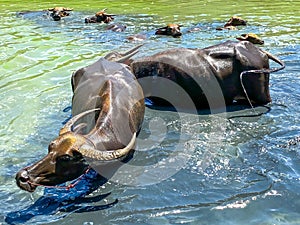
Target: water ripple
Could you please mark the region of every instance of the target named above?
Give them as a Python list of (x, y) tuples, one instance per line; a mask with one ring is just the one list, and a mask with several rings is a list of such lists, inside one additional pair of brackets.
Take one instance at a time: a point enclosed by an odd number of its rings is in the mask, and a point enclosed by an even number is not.
[[(154, 112), (147, 109), (142, 135), (151, 135), (151, 129), (146, 125), (154, 116), (158, 116), (165, 121), (167, 133), (165, 137), (158, 132), (149, 139), (153, 142), (152, 150), (136, 153), (136, 165), (151, 165), (166, 158), (173, 152), (181, 137), (183, 141), (182, 149), (189, 147), (194, 150), (192, 155), (181, 154), (190, 160), (173, 176), (157, 184), (144, 187), (130, 187), (109, 182), (91, 195), (95, 195), (110, 191), (113, 194), (102, 201), (109, 203), (119, 199), (118, 203), (108, 210), (102, 210), (77, 214), (64, 212), (59, 212), (54, 215), (37, 217), (28, 222), (45, 223), (57, 221), (57, 224), (83, 223), (89, 221), (107, 224), (131, 224), (135, 223), (150, 224), (199, 224), (204, 221), (213, 224), (235, 224), (280, 223), (291, 224), (299, 218), (298, 207), (300, 170), (299, 163), (299, 144), (285, 148), (279, 147), (300, 134), (299, 104), (300, 97), (299, 84), (299, 52), (300, 48), (299, 15), (296, 14), (297, 2), (268, 1), (242, 2), (230, 1), (225, 5), (223, 1), (183, 2), (176, 5), (172, 2), (164, 0), (156, 4), (145, 1), (135, 2), (134, 6), (126, 0), (121, 3), (116, 1), (108, 3), (110, 12), (119, 14), (114, 22), (127, 25), (127, 30), (122, 33), (107, 31), (105, 24), (83, 24), (84, 18), (93, 14), (100, 5), (94, 4), (71, 3), (77, 8), (72, 17), (57, 23), (44, 16), (42, 12), (37, 12), (16, 16), (15, 11), (20, 10), (21, 5), (27, 8), (47, 8), (52, 2), (42, 3), (32, 6), (32, 3), (17, 1), (3, 9), (0, 15), (0, 57), (2, 64), (0, 68), (0, 148), (1, 182), (0, 189), (2, 206), (0, 224), (7, 213), (27, 207), (43, 194), (42, 188), (32, 195), (27, 195), (16, 187), (13, 177), (16, 171), (46, 154), (48, 142), (55, 137), (62, 124), (70, 115), (62, 110), (70, 105), (72, 94), (70, 84), (70, 76), (77, 69), (90, 64), (111, 50), (126, 50), (137, 44), (126, 39), (129, 35), (141, 33), (147, 37), (138, 57), (155, 53), (164, 49), (176, 47), (201, 48), (227, 40), (233, 40), (241, 34), (255, 32), (266, 42), (262, 48), (286, 61), (286, 69), (271, 75), (270, 88), (273, 101), (269, 112), (259, 117), (233, 119), (224, 123), (226, 127), (220, 131), (212, 131), (213, 121), (206, 114), (197, 116), (197, 122), (183, 124), (179, 117), (169, 112)], [(155, 29), (171, 22), (182, 23), (183, 38), (158, 37), (154, 35)], [(248, 26), (240, 28), (236, 31), (225, 31), (217, 32), (214, 28), (222, 26), (235, 11), (248, 20)], [(227, 117), (251, 113), (250, 109), (243, 109), (236, 112), (228, 112)], [(266, 108), (258, 108), (256, 110), (265, 112)], [(162, 140), (160, 144), (155, 143), (158, 139)], [(83, 7), (87, 11), (78, 11)], [(196, 27), (196, 32), (189, 31)]]

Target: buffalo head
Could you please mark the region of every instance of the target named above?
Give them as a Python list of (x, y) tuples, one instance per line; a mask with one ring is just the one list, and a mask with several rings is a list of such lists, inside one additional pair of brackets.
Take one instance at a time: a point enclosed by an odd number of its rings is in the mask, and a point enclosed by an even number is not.
[(237, 30), (236, 26), (245, 26), (247, 23), (247, 21), (243, 19), (242, 18), (237, 16), (232, 16), (234, 17), (231, 17), (223, 27), (217, 27), (216, 30)]
[(242, 34), (239, 38), (238, 36), (237, 40), (244, 41), (248, 41), (254, 44), (260, 44), (260, 45), (264, 44), (264, 41), (257, 36), (257, 35), (253, 33), (249, 33), (247, 34)]
[(106, 9), (104, 9), (100, 11), (95, 14), (95, 16), (89, 18), (85, 18), (85, 23), (99, 23), (103, 22), (104, 23), (108, 23), (114, 20), (113, 16), (116, 16), (112, 14), (108, 14), (104, 11), (106, 11)]
[(73, 9), (62, 7), (55, 7), (53, 8), (49, 8), (48, 11), (50, 12), (50, 16), (54, 19), (53, 20), (57, 21), (61, 20), (62, 17), (65, 17), (70, 15), (70, 13), (69, 12), (73, 10)]
[(155, 33), (157, 35), (166, 35), (176, 37), (180, 37), (182, 34), (180, 30), (180, 25), (176, 24), (168, 24), (167, 26), (163, 27), (157, 29)]
[(89, 139), (87, 135), (76, 134), (72, 129), (73, 124), (82, 117), (99, 109), (93, 109), (79, 114), (71, 119), (61, 130), (58, 137), (51, 142), (48, 147), (48, 154), (42, 159), (31, 166), (26, 167), (18, 172), (16, 175), (16, 180), (17, 184), (20, 188), (30, 192), (33, 192), (38, 185), (51, 186), (63, 183), (74, 179), (80, 176), (88, 168), (88, 164), (85, 158), (90, 158), (94, 160), (105, 161), (109, 161), (120, 158), (128, 154), (135, 144), (135, 134), (133, 135), (131, 140), (128, 145), (121, 149), (105, 151), (107, 149), (98, 150)]
[(229, 26), (245, 26), (247, 23), (247, 21), (243, 19), (242, 18), (237, 16), (232, 16), (234, 17), (231, 17), (228, 21), (224, 26), (224, 27)]

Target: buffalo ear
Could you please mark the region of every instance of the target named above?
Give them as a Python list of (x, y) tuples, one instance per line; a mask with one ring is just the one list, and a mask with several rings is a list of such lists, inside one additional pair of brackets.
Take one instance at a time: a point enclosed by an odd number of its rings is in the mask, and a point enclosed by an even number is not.
[(85, 72), (85, 68), (82, 68), (78, 70), (72, 74), (71, 81), (72, 91), (74, 92), (78, 85)]
[(247, 39), (248, 38), (248, 34), (241, 34), (241, 36), (236, 38), (238, 40), (243, 41)]

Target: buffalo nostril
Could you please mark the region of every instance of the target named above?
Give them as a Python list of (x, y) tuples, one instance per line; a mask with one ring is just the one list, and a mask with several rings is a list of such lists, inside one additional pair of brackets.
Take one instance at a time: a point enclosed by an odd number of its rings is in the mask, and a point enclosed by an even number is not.
[(28, 173), (26, 170), (22, 170), (24, 171), (19, 171), (21, 172), (17, 173), (16, 178), (17, 181), (23, 183), (24, 183), (28, 182), (29, 178)]

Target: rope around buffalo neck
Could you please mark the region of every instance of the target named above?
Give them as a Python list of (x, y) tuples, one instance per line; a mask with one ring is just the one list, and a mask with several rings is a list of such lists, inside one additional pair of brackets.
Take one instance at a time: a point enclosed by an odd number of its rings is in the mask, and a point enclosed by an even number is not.
[(243, 83), (243, 75), (245, 75), (251, 73), (256, 73), (254, 74), (262, 73), (267, 74), (269, 73), (278, 71), (279, 69), (275, 68), (277, 69), (266, 69), (254, 70), (250, 70), (241, 72), (240, 77), (240, 81), (243, 91), (245, 94), (247, 100), (251, 107), (251, 108), (255, 114), (255, 115), (252, 116), (259, 116), (265, 113), (258, 113), (255, 109), (248, 95), (245, 87)]

